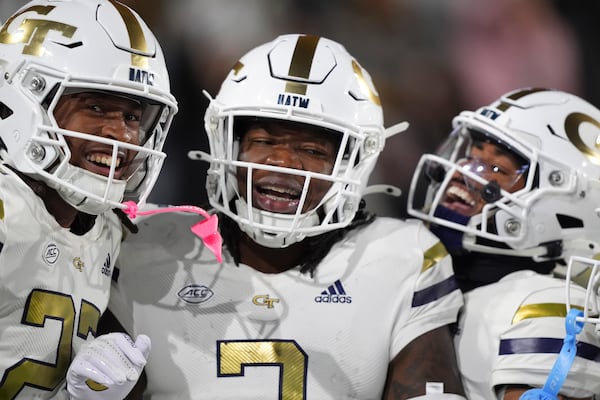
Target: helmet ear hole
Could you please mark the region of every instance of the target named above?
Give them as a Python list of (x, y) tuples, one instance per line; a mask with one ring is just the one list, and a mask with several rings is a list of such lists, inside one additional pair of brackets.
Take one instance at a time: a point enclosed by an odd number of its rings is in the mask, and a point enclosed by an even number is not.
[(555, 216), (562, 230), (563, 229), (572, 229), (583, 228), (584, 226), (584, 222), (579, 218), (572, 216), (557, 213)]

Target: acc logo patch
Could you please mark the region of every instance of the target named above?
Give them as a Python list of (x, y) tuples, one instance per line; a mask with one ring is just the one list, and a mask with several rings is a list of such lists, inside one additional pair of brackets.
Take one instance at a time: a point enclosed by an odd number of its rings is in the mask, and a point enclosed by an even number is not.
[(55, 243), (51, 243), (49, 244), (48, 244), (42, 256), (43, 259), (47, 265), (51, 266), (55, 264), (58, 259), (60, 252), (58, 248)]
[(191, 304), (199, 304), (208, 301), (215, 294), (210, 288), (203, 285), (192, 284), (186, 286), (179, 291), (177, 295), (184, 301)]

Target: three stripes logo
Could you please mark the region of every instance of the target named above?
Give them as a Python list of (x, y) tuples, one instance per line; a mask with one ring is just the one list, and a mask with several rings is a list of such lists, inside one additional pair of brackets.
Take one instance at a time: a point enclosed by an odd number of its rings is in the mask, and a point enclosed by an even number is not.
[(336, 281), (325, 290), (324, 290), (314, 299), (316, 303), (344, 303), (348, 304), (352, 302), (352, 298), (346, 292), (340, 280), (336, 280)]

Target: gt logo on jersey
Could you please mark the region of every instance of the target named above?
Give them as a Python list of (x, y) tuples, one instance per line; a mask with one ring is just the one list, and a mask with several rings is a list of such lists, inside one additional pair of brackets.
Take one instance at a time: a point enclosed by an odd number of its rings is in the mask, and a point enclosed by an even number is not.
[(268, 294), (266, 295), (257, 295), (252, 298), (253, 305), (254, 304), (258, 306), (265, 306), (270, 309), (274, 307), (274, 303), (279, 303), (280, 300), (276, 298), (271, 298)]
[(208, 301), (215, 293), (209, 288), (203, 285), (194, 284), (190, 284), (181, 289), (178, 293), (178, 297), (187, 303), (194, 304), (199, 304)]
[(25, 44), (22, 53), (37, 56), (42, 56), (46, 50), (43, 45), (47, 35), (51, 31), (55, 31), (67, 38), (71, 38), (77, 29), (75, 26), (49, 20), (30, 18), (23, 19), (17, 29), (13, 29), (10, 33), (9, 28), (14, 20), (19, 16), (27, 12), (34, 12), (40, 15), (47, 15), (56, 7), (50, 6), (37, 5), (28, 8), (10, 18), (4, 25), (0, 33), (0, 43), (7, 44), (16, 44), (20, 43)]
[(46, 264), (50, 266), (55, 264), (58, 259), (60, 252), (58, 248), (55, 243), (51, 243), (47, 245), (47, 246), (42, 257)]

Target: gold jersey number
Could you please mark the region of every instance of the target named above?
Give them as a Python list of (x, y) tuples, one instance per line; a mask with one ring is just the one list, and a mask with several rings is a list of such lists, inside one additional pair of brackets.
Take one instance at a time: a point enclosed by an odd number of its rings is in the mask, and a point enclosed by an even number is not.
[(249, 340), (245, 341), (218, 341), (217, 346), (218, 377), (243, 376), (245, 366), (276, 366), (281, 369), (279, 387), (279, 400), (302, 400), (306, 399), (307, 355), (295, 341), (289, 340), (273, 340), (269, 341), (261, 340)]
[[(0, 399), (14, 399), (25, 385), (38, 388), (52, 392), (64, 380), (71, 360), (72, 346), (76, 316), (75, 306), (71, 296), (60, 293), (34, 289), (28, 297), (23, 314), (22, 324), (43, 329), (47, 319), (54, 319), (62, 322), (62, 330), (60, 336), (56, 340), (56, 359), (54, 363), (43, 362), (25, 357), (7, 369), (0, 381)], [(100, 316), (100, 310), (92, 304), (83, 300), (80, 306), (77, 335), (85, 339), (89, 333), (95, 334)], [(33, 334), (30, 340), (35, 340)]]

